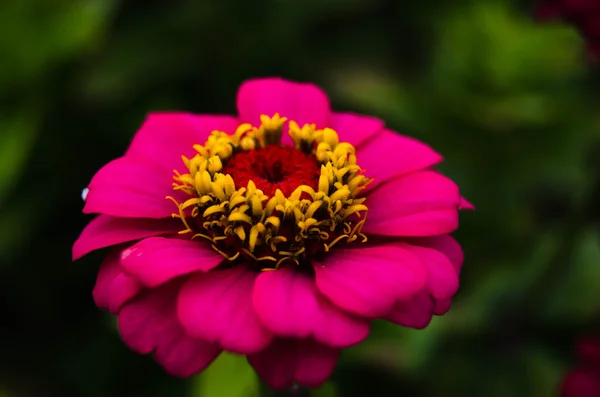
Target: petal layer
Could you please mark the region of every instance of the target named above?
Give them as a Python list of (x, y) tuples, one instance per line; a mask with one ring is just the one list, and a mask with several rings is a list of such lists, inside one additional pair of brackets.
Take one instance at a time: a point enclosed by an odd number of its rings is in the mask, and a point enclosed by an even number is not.
[(407, 137), (390, 130), (382, 130), (373, 136), (362, 145), (357, 148), (357, 160), (360, 165), (365, 171), (365, 175), (375, 178), (368, 188), (371, 190), (385, 182), (403, 175), (431, 167), (443, 160), (442, 156), (425, 144), (412, 138)]
[[(289, 81), (279, 78), (263, 78), (245, 81), (241, 86), (237, 95), (237, 108), (241, 122), (247, 122), (256, 126), (260, 125), (260, 115), (264, 114), (271, 117), (276, 113), (295, 121), (301, 126), (305, 124), (316, 124), (317, 128), (321, 128), (329, 126), (331, 114), (329, 100), (324, 91), (315, 85), (307, 83), (300, 83)], [(285, 128), (282, 137), (282, 144), (291, 145), (291, 140)]]
[(392, 245), (383, 245), (375, 247), (356, 249), (339, 249), (332, 250), (324, 262), (314, 264), (316, 279), (316, 284), (319, 290), (337, 306), (358, 315), (370, 318), (384, 317), (393, 307), (398, 300), (408, 300), (426, 287), (427, 277), (425, 266), (415, 255), (400, 247)]
[[(458, 280), (463, 262), (464, 256), (461, 246), (454, 238), (449, 235), (436, 236), (410, 239), (411, 244), (415, 244), (432, 249), (445, 255), (451, 263)], [(433, 313), (436, 315), (442, 315), (448, 312), (452, 303), (452, 297), (447, 298), (441, 298), (435, 299)]]
[(219, 265), (225, 259), (206, 244), (196, 241), (157, 237), (152, 237), (143, 240), (123, 251), (121, 255), (121, 265), (126, 272), (133, 276), (148, 287), (155, 287), (168, 281), (178, 276), (198, 271), (206, 272)]
[(402, 247), (420, 258), (426, 266), (428, 274), (428, 284), (427, 289), (432, 296), (437, 299), (444, 299), (452, 297), (458, 289), (459, 280), (458, 275), (452, 263), (448, 257), (442, 253), (432, 248), (425, 247), (408, 244), (401, 244)]
[(584, 368), (577, 368), (566, 376), (561, 387), (561, 397), (595, 397), (600, 396), (600, 374), (597, 373), (597, 370), (591, 370)]
[(183, 228), (180, 220), (172, 219), (164, 219), (158, 220), (154, 219), (134, 218), (122, 218), (105, 215), (99, 215), (86, 226), (73, 246), (72, 252), (73, 260), (80, 258), (88, 253), (98, 249), (122, 243), (158, 235), (176, 233)]
[(109, 254), (100, 267), (95, 286), (92, 293), (94, 301), (99, 308), (109, 311), (113, 314), (117, 314), (123, 304), (137, 295), (142, 289), (142, 285), (134, 278), (124, 273), (119, 263), (119, 259), (121, 251), (120, 249), (115, 249)]
[(458, 187), (449, 179), (433, 171), (419, 171), (388, 182), (368, 194), (367, 203), (369, 210), (367, 220), (363, 228), (364, 232), (368, 233), (395, 236), (424, 236), (445, 234), (454, 231), (458, 226), (458, 208), (460, 201)]
[(450, 235), (441, 235), (439, 236), (434, 236), (422, 238), (418, 238), (413, 240), (416, 244), (434, 249), (444, 254), (451, 262), (458, 276), (459, 275), (464, 259), (464, 253), (459, 243)]
[(333, 113), (331, 119), (331, 123), (330, 127), (338, 133), (340, 141), (352, 144), (355, 148), (359, 148), (364, 143), (368, 142), (372, 139), (377, 139), (376, 136), (384, 132), (384, 123), (379, 119), (373, 117), (350, 113)]
[(186, 336), (175, 315), (175, 301), (181, 283), (170, 283), (164, 286), (151, 290), (125, 305), (119, 313), (119, 329), (124, 342), (133, 350), (142, 354), (153, 352), (155, 360), (161, 364), (167, 372), (175, 376), (184, 377), (198, 373), (211, 363), (220, 354), (221, 350), (217, 345), (203, 340)]
[(427, 327), (431, 320), (435, 304), (433, 299), (426, 292), (421, 292), (410, 300), (397, 302), (392, 310), (388, 315), (386, 319), (396, 324), (408, 327), (419, 329)]
[(180, 112), (165, 112), (163, 113), (153, 113), (149, 114), (134, 137), (127, 151), (126, 156), (140, 157), (154, 163), (172, 175), (174, 169), (181, 170), (185, 168), (181, 158), (182, 154), (190, 158), (196, 153), (192, 146), (196, 144), (204, 144), (212, 131), (217, 130), (233, 134), (239, 122), (235, 117), (223, 115), (198, 115)]
[(186, 281), (179, 296), (178, 305), (178, 315), (181, 322), (188, 334), (219, 344), (226, 350), (242, 354), (254, 353), (263, 349), (269, 344), (273, 336), (261, 323), (252, 304), (251, 297), (256, 274), (248, 270), (241, 264), (232, 269), (213, 271), (203, 274), (196, 274)]
[(336, 307), (330, 302), (318, 291), (312, 278), (289, 267), (285, 267), (272, 272), (264, 272), (257, 277), (252, 297), (254, 306), (261, 321), (267, 328), (275, 334), (282, 337), (294, 337), (302, 339), (312, 337), (325, 344), (336, 347), (347, 347), (363, 340), (368, 335), (369, 325), (367, 321), (347, 313)]
[(119, 217), (138, 218), (169, 218), (177, 209), (173, 202), (165, 198), (171, 196), (182, 202), (189, 197), (182, 192), (173, 190), (173, 172), (168, 172), (145, 159), (126, 156), (112, 161), (99, 170), (94, 176), (88, 186), (89, 190), (83, 212), (88, 213), (97, 213)]
[(302, 340), (290, 339), (275, 339), (266, 350), (248, 356), (248, 360), (265, 382), (271, 387), (277, 389), (290, 388), (295, 381), (304, 386), (311, 387), (319, 387), (331, 374), (339, 356), (339, 350), (318, 343), (309, 339)]

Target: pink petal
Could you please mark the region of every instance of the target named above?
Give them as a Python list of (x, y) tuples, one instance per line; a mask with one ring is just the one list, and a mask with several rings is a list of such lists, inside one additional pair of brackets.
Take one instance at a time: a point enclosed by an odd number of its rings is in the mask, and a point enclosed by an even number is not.
[(298, 367), (295, 374), (295, 378), (299, 384), (309, 387), (318, 387), (327, 380), (333, 371), (339, 357), (339, 350), (321, 344), (311, 340), (299, 341), (300, 358)]
[(258, 353), (248, 355), (248, 360), (268, 386), (275, 389), (282, 389), (291, 387), (294, 381), (308, 387), (319, 387), (331, 374), (339, 356), (339, 351), (309, 339), (302, 340), (290, 339), (276, 339), (266, 349)]
[(181, 377), (189, 376), (201, 371), (215, 359), (222, 350), (216, 345), (200, 339), (194, 339), (186, 336), (175, 315), (176, 306), (175, 301), (181, 283), (170, 283), (150, 291), (125, 305), (119, 313), (119, 328), (123, 341), (134, 351), (144, 354), (154, 352), (154, 357), (165, 369), (168, 373)]
[(159, 343), (154, 352), (154, 359), (164, 368), (166, 372), (174, 376), (181, 377), (187, 377), (193, 375), (202, 371), (218, 357), (222, 351), (217, 345), (200, 339), (194, 339), (187, 336), (176, 320), (171, 320), (173, 329), (164, 340)]
[(343, 309), (365, 317), (374, 318), (386, 315), (398, 300), (408, 300), (426, 287), (427, 277), (425, 266), (415, 255), (400, 247), (391, 245), (383, 245), (375, 247), (356, 249), (343, 249), (339, 248), (331, 251), (324, 262), (314, 264), (316, 276), (316, 284), (320, 291), (336, 305)]
[(206, 242), (157, 237), (152, 237), (143, 240), (122, 252), (121, 257), (121, 265), (125, 271), (149, 287), (156, 287), (178, 276), (198, 271), (209, 271), (223, 262), (224, 258), (210, 247)]
[(330, 127), (338, 132), (339, 138), (341, 142), (348, 142), (357, 148), (362, 144), (370, 139), (372, 139), (379, 134), (383, 133), (384, 127), (383, 121), (373, 117), (350, 113), (333, 113), (331, 119), (331, 123)]
[[(431, 248), (444, 254), (450, 261), (458, 277), (460, 273), (464, 257), (462, 249), (459, 243), (455, 239), (448, 235), (442, 235), (440, 236), (435, 236), (409, 239), (411, 243)], [(447, 299), (436, 299), (435, 302), (434, 315), (444, 315), (449, 311), (453, 300), (449, 298)]]
[(375, 178), (368, 188), (373, 189), (387, 181), (416, 171), (423, 170), (437, 164), (443, 160), (442, 156), (425, 144), (413, 139), (389, 130), (381, 130), (362, 145), (357, 148), (357, 159), (358, 163), (365, 171), (365, 175)]
[(474, 205), (464, 198), (462, 196), (460, 201), (459, 208), (459, 209), (464, 210), (475, 210), (475, 209)]
[(291, 387), (293, 383), (299, 359), (298, 358), (299, 349), (297, 340), (275, 339), (267, 348), (261, 351), (247, 356), (248, 361), (269, 387), (276, 389), (283, 389)]
[(398, 301), (386, 318), (393, 323), (407, 327), (419, 329), (427, 327), (431, 320), (434, 308), (434, 301), (427, 293), (421, 292), (409, 301)]
[(363, 232), (375, 234), (398, 236), (423, 236), (444, 234), (454, 231), (458, 226), (458, 208), (460, 197), (457, 186), (449, 179), (433, 171), (419, 171), (388, 182), (373, 191), (368, 195), (366, 204), (369, 208), (367, 220), (363, 228)]
[(579, 360), (587, 364), (600, 367), (600, 342), (597, 337), (591, 336), (587, 336), (582, 338), (577, 342), (576, 349), (576, 354)]
[[(271, 117), (276, 113), (295, 121), (301, 126), (305, 124), (316, 124), (317, 128), (329, 127), (331, 114), (329, 100), (326, 94), (320, 88), (313, 84), (292, 82), (279, 78), (262, 78), (245, 81), (240, 88), (237, 95), (237, 106), (240, 120), (257, 126), (260, 125), (260, 115), (264, 114)], [(285, 129), (284, 130), (281, 143), (290, 144), (291, 140)]]
[(196, 144), (204, 144), (212, 131), (218, 130), (233, 134), (240, 122), (234, 117), (222, 115), (198, 115), (187, 113), (175, 112), (169, 113), (150, 113), (134, 137), (126, 155), (145, 159), (161, 167), (171, 175), (174, 169), (181, 170), (185, 168), (180, 156), (184, 155), (189, 158), (196, 154), (192, 146)]
[(92, 179), (88, 187), (89, 191), (86, 198), (84, 213), (99, 213), (118, 217), (141, 218), (170, 218), (172, 213), (177, 212), (177, 208), (172, 201), (166, 199), (166, 196), (172, 196), (180, 202), (185, 201), (189, 196), (182, 192), (173, 190), (173, 172), (168, 172), (151, 162), (138, 158), (127, 156), (112, 161), (99, 170)]
[(439, 236), (434, 236), (414, 239), (410, 241), (420, 245), (432, 248), (444, 254), (452, 263), (457, 275), (459, 275), (464, 259), (464, 255), (461, 246), (454, 238), (449, 235), (441, 235)]
[(145, 294), (141, 295), (136, 299), (123, 306), (118, 317), (118, 324), (122, 339), (128, 347), (137, 352), (142, 354), (146, 354), (152, 352), (162, 340), (169, 339), (173, 331), (173, 323), (174, 319), (173, 314), (175, 310), (175, 302), (181, 283), (176, 281), (175, 283), (170, 283), (152, 290), (147, 290)]
[(231, 269), (214, 271), (203, 274), (196, 274), (186, 281), (179, 296), (178, 307), (178, 313), (180, 321), (189, 334), (213, 342), (218, 342), (225, 350), (242, 354), (254, 353), (263, 349), (272, 341), (272, 334), (262, 325), (255, 312), (251, 299), (256, 273), (250, 271), (241, 264)]
[(432, 248), (417, 246), (409, 244), (400, 244), (403, 248), (411, 252), (418, 257), (425, 263), (428, 273), (428, 291), (435, 299), (444, 299), (452, 297), (458, 289), (459, 279), (452, 263), (449, 258), (442, 253)]
[(157, 235), (176, 233), (184, 228), (181, 221), (176, 219), (167, 219), (161, 220), (137, 218), (121, 218), (104, 215), (100, 215), (95, 218), (86, 226), (73, 246), (72, 252), (73, 260), (76, 260), (92, 251), (102, 248), (122, 243)]
[(441, 300), (436, 300), (434, 309), (433, 313), (436, 315), (440, 316), (445, 314), (450, 310), (452, 302), (452, 299), (445, 299)]
[(594, 372), (583, 368), (578, 368), (568, 374), (565, 378), (561, 387), (561, 397), (596, 397), (600, 396), (600, 374)]
[(96, 283), (92, 293), (94, 301), (99, 308), (109, 311), (113, 314), (117, 314), (123, 304), (137, 295), (142, 290), (142, 286), (132, 277), (125, 274), (119, 264), (120, 249), (114, 249), (107, 257), (102, 264), (99, 270)]
[(368, 322), (351, 315), (335, 307), (318, 291), (312, 278), (289, 267), (285, 267), (276, 271), (264, 272), (258, 276), (255, 284), (252, 299), (258, 316), (263, 324), (276, 335), (286, 337), (306, 338), (312, 336), (319, 341), (325, 344), (337, 347), (347, 347), (363, 340), (368, 334), (370, 328)]
[(549, 2), (543, 3), (545, 2), (540, 2), (536, 7), (534, 11), (534, 17), (541, 21), (545, 21), (557, 19), (561, 18), (562, 12), (561, 8), (558, 4), (552, 4)]

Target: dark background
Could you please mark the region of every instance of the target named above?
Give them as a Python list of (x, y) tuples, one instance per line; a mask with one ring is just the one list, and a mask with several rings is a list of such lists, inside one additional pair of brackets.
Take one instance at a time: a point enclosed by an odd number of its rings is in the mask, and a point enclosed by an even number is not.
[(600, 312), (600, 251), (598, 229), (600, 194), (600, 89), (594, 67), (588, 64), (582, 39), (569, 27), (538, 24), (530, 18), (531, 5), (499, 0), (412, 1), (378, 0), (133, 1), (99, 0), (3, 0), (0, 9), (0, 397), (139, 397), (202, 396), (249, 397), (257, 395), (257, 380), (243, 359), (226, 355), (201, 376), (184, 380), (167, 377), (151, 358), (133, 353), (120, 342), (113, 317), (95, 308), (90, 294), (103, 253), (94, 253), (73, 264), (70, 257), (71, 245), (90, 218), (82, 214), (81, 191), (100, 166), (121, 155), (148, 111), (173, 109), (202, 113), (234, 113), (236, 88), (247, 78), (273, 75), (319, 84), (330, 94), (334, 108), (382, 117), (392, 129), (428, 142), (446, 157), (440, 169), (459, 183), (466, 197), (478, 207), (474, 213), (464, 213), (458, 235), (466, 254), (459, 294), (450, 313), (419, 332), (379, 322), (366, 342), (345, 352), (330, 382), (310, 395), (318, 397), (388, 396), (433, 397), (535, 397), (554, 396), (563, 373), (572, 365), (572, 345), (578, 337), (594, 331)]

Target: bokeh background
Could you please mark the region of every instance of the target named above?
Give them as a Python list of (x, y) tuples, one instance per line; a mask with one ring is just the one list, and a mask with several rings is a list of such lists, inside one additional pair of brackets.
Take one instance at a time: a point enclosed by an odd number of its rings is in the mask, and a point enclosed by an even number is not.
[(133, 353), (121, 343), (113, 317), (95, 308), (90, 294), (103, 253), (94, 253), (73, 264), (70, 257), (71, 245), (90, 218), (82, 214), (81, 191), (101, 165), (120, 155), (149, 111), (175, 109), (200, 113), (235, 113), (235, 90), (245, 78), (274, 75), (319, 84), (330, 94), (334, 108), (381, 116), (391, 128), (427, 142), (446, 156), (440, 170), (456, 180), (478, 210), (463, 214), (461, 228), (456, 234), (466, 254), (460, 289), (451, 312), (418, 331), (377, 323), (368, 341), (345, 352), (330, 382), (310, 394), (316, 397), (392, 396), (431, 397), (538, 397), (554, 396), (564, 372), (573, 364), (573, 341), (595, 330), (600, 316), (600, 207), (600, 83), (594, 67), (588, 63), (582, 39), (570, 27), (538, 24), (530, 18), (531, 5), (499, 0), (414, 1), (380, 0), (169, 0), (3, 0), (0, 5), (0, 397), (252, 397), (268, 395), (242, 357), (224, 356), (202, 375), (184, 380), (167, 377), (151, 358)]

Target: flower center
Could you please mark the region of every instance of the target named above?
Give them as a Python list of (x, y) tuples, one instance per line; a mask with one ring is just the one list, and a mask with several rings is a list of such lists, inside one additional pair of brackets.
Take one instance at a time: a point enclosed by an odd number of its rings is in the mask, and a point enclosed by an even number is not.
[(262, 115), (260, 127), (243, 124), (231, 135), (221, 131), (213, 131), (204, 145), (193, 145), (197, 153), (192, 159), (181, 157), (190, 173), (182, 174), (175, 171), (174, 189), (188, 194), (190, 198), (181, 203), (168, 196), (177, 206), (178, 212), (172, 215), (181, 219), (185, 227), (181, 234), (190, 233), (192, 238), (203, 238), (209, 241), (214, 249), (232, 262), (239, 258), (254, 265), (257, 270), (272, 270), (289, 263), (304, 266), (314, 257), (325, 253), (338, 242), (352, 243), (361, 237), (364, 243), (367, 238), (361, 232), (368, 209), (361, 193), (371, 180), (365, 177), (356, 162), (355, 149), (351, 144), (339, 141), (337, 133), (329, 128), (320, 130), (309, 124), (300, 127), (293, 121), (289, 122), (289, 133), (294, 143), (294, 148), (279, 145), (285, 119), (276, 114), (273, 118)]
[(237, 186), (247, 186), (250, 181), (269, 198), (273, 197), (278, 188), (287, 197), (291, 195), (296, 188), (301, 185), (307, 185), (314, 189), (318, 187), (320, 172), (320, 165), (314, 155), (305, 153), (292, 147), (269, 145), (263, 148), (236, 153), (223, 168), (223, 173), (231, 175)]

